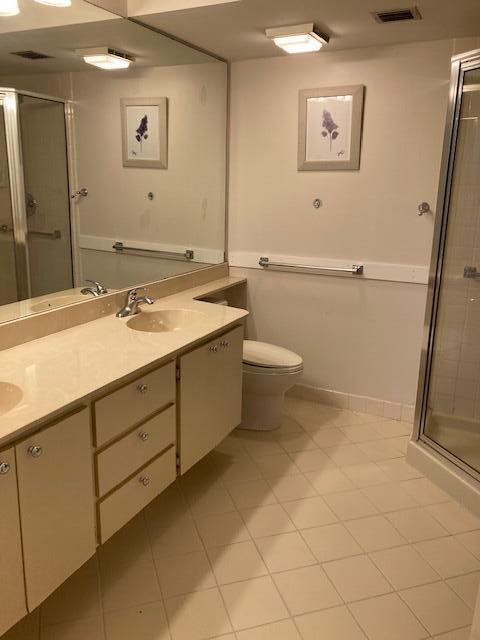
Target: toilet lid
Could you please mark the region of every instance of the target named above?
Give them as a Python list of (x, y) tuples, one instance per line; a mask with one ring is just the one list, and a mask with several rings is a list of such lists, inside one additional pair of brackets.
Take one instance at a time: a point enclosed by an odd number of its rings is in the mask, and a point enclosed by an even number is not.
[(265, 367), (282, 368), (296, 367), (302, 364), (302, 358), (297, 354), (291, 351), (281, 347), (267, 343), (249, 340), (244, 340), (243, 347), (243, 361), (248, 364)]

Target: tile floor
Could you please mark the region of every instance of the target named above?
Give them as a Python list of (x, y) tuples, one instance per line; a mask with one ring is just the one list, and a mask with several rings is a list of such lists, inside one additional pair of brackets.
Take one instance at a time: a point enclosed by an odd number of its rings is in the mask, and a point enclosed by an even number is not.
[(467, 640), (480, 578), (480, 522), (404, 461), (411, 425), (290, 398), (286, 399), (283, 427), (275, 433), (234, 432), (222, 445), (177, 482), (99, 550), (98, 554), (34, 612), (1, 640), (251, 640)]

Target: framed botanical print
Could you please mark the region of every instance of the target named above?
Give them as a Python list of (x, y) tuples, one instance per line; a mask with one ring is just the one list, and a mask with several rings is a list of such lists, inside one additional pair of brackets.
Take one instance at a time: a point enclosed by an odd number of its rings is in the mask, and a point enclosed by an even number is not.
[(121, 99), (122, 141), (123, 167), (137, 167), (167, 169), (168, 165), (168, 149), (167, 98), (147, 98)]
[(299, 92), (298, 171), (342, 170), (358, 170), (360, 166), (360, 155), (364, 91), (364, 85), (352, 85), (354, 86), (332, 87), (320, 89), (303, 90)]

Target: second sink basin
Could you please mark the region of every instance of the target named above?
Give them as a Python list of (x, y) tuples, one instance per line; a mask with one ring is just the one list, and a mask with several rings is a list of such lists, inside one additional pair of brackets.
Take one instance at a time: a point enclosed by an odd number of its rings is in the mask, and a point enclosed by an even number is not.
[(22, 400), (23, 394), (22, 390), (20, 388), (13, 384), (5, 382), (0, 382), (0, 416), (6, 413), (15, 407)]
[(132, 329), (140, 331), (153, 333), (160, 332), (169, 332), (193, 329), (204, 322), (207, 318), (206, 314), (198, 311), (186, 309), (171, 309), (167, 310), (161, 310), (153, 312), (144, 311), (134, 316), (127, 321), (127, 326)]

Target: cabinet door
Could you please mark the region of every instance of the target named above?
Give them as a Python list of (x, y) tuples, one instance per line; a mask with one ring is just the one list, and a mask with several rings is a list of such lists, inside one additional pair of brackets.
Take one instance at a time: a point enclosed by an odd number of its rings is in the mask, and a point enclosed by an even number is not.
[(94, 493), (92, 447), (89, 413), (87, 409), (82, 409), (35, 434), (16, 446), (16, 452), (26, 587), (28, 608), (30, 612), (95, 553)]
[(4, 633), (19, 620), (27, 614), (25, 595), (18, 502), (14, 448), (0, 452), (0, 636)]
[(180, 436), (179, 440), (181, 473), (184, 473), (219, 444), (228, 433), (241, 422), (242, 367), (242, 351), (243, 327), (239, 327), (196, 349), (180, 358)]

